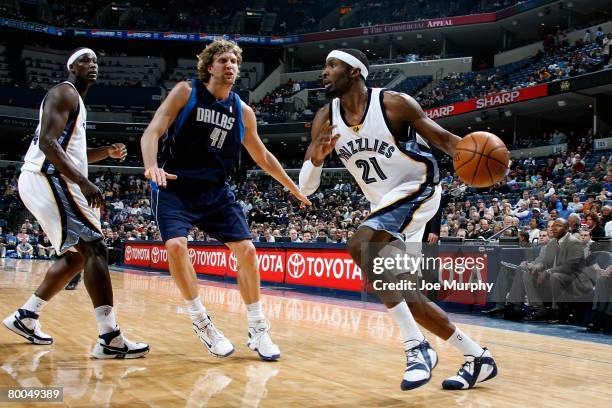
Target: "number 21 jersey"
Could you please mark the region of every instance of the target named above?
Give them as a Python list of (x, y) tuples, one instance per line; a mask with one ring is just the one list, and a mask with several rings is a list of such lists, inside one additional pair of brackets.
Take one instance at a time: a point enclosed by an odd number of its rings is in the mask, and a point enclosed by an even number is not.
[(412, 183), (416, 191), (423, 184), (436, 184), (439, 180), (437, 164), (425, 141), (407, 126), (401, 135), (394, 135), (387, 123), (383, 100), (385, 89), (371, 87), (368, 91), (368, 101), (361, 123), (349, 127), (344, 117), (339, 98), (334, 98), (330, 105), (330, 122), (336, 126), (334, 133), (341, 135), (334, 148), (342, 162), (355, 179), (365, 196), (374, 208), (378, 206), (383, 196), (400, 185), (405, 185), (410, 189)]

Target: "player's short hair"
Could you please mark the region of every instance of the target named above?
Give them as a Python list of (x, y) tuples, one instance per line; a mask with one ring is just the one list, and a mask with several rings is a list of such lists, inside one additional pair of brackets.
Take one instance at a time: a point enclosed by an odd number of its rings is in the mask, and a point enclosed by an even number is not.
[(337, 51), (341, 51), (351, 55), (356, 58), (362, 63), (363, 63), (368, 70), (368, 72), (370, 68), (369, 66), (369, 62), (367, 57), (363, 52), (358, 49), (340, 49)]
[(215, 57), (226, 52), (232, 52), (236, 55), (239, 67), (242, 62), (242, 49), (235, 42), (222, 39), (213, 42), (206, 46), (205, 48), (201, 53), (197, 55), (198, 60), (197, 65), (198, 78), (204, 82), (208, 82), (210, 79), (210, 73), (208, 72), (208, 68), (213, 62)]

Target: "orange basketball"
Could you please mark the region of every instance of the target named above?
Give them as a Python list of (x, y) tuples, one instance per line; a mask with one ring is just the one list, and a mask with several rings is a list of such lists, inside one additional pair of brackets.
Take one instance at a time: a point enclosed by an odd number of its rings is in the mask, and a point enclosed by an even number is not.
[(509, 163), (510, 155), (506, 146), (502, 140), (494, 134), (482, 131), (478, 131), (466, 135), (456, 146), (453, 162), (455, 171), (462, 181), (471, 186), (481, 188), (491, 186), (502, 180), (506, 173)]

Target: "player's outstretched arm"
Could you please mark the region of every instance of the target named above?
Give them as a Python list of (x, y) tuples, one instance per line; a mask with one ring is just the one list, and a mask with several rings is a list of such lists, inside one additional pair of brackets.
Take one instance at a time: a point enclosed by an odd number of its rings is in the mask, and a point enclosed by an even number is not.
[(243, 141), (244, 146), (257, 165), (260, 167), (285, 187), (297, 198), (302, 202), (309, 205), (311, 204), (307, 197), (299, 189), (284, 170), (274, 155), (270, 153), (262, 142), (257, 132), (257, 126), (255, 114), (251, 108), (242, 102), (242, 115), (245, 128), (245, 133)]
[(398, 123), (407, 122), (414, 128), (416, 132), (430, 142), (432, 145), (451, 156), (454, 154), (456, 144), (462, 139), (460, 137), (444, 129), (428, 117), (417, 102), (411, 97), (405, 94), (391, 91), (385, 92), (384, 104), (387, 111), (387, 116), (392, 123), (399, 120)]
[(313, 194), (318, 188), (320, 184), (320, 178), (322, 171), (322, 167), (324, 160), (333, 150), (337, 141), (340, 136), (334, 133), (335, 127), (329, 121), (329, 106), (326, 105), (317, 111), (311, 129), (311, 142), (305, 154), (305, 160), (302, 166), (299, 177), (299, 186), (301, 191), (307, 195)]
[(58, 142), (58, 139), (62, 133), (68, 120), (70, 113), (75, 111), (79, 103), (79, 98), (78, 94), (74, 88), (66, 84), (58, 86), (52, 89), (47, 96), (44, 104), (39, 141), (39, 147), (46, 157), (61, 174), (78, 185), (90, 206), (97, 207), (103, 204), (103, 199), (100, 190), (92, 183), (87, 178), (84, 174), (79, 171)]
[(119, 159), (120, 161), (124, 161), (127, 154), (127, 149), (124, 143), (115, 143), (114, 144), (106, 146), (95, 148), (88, 148), (87, 151), (88, 163), (94, 163), (105, 159), (110, 157), (111, 158)]
[(158, 141), (175, 120), (179, 112), (187, 103), (191, 94), (191, 86), (189, 82), (183, 81), (176, 84), (167, 97), (157, 110), (152, 120), (143, 134), (141, 141), (141, 148), (146, 177), (159, 186), (165, 187), (168, 179), (177, 179), (176, 175), (166, 173), (163, 169), (158, 168), (157, 163)]

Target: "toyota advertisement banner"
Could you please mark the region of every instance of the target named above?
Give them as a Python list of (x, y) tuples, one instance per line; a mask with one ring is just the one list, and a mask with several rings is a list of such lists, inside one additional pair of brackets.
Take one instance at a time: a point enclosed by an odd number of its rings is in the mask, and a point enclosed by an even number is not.
[(124, 264), (142, 267), (150, 267), (151, 261), (151, 244), (130, 244), (132, 243), (124, 245), (124, 256), (123, 258)]
[(441, 301), (466, 304), (474, 304), (485, 305), (487, 302), (488, 291), (484, 289), (474, 290), (466, 290), (466, 286), (477, 285), (480, 289), (481, 283), (488, 282), (488, 269), (487, 254), (475, 252), (470, 252), (466, 251), (465, 253), (453, 252), (439, 254), (440, 258), (457, 260), (466, 256), (480, 257), (481, 261), (463, 269), (442, 267), (438, 272), (438, 282), (443, 282), (442, 288), (438, 293), (437, 300)]
[(302, 250), (297, 250), (289, 249), (287, 252), (287, 272), (285, 275), (285, 283), (319, 287), (352, 291), (360, 291), (362, 286), (362, 279), (361, 270), (352, 260), (346, 250), (326, 250), (322, 249)]
[[(262, 281), (357, 292), (363, 291), (362, 271), (352, 260), (345, 248), (277, 248), (259, 247), (256, 253)], [(485, 304), (488, 291), (483, 289), (488, 284), (489, 266), (488, 255), (477, 252), (453, 253), (440, 254), (441, 259), (458, 261), (460, 257), (472, 256), (481, 260), (477, 267), (443, 267), (439, 269), (438, 282), (443, 284), (438, 290), (438, 300), (470, 304)], [(196, 272), (200, 274), (237, 278), (239, 263), (235, 255), (226, 247), (217, 245), (196, 245), (189, 246), (189, 256)], [(168, 271), (168, 257), (164, 246), (158, 243), (128, 242), (124, 244), (124, 265)]]
[[(282, 249), (275, 249), (259, 248), (256, 255), (258, 263), (260, 275), (262, 281), (283, 283), (286, 267), (286, 250)], [(232, 277), (237, 277), (238, 263), (235, 254), (230, 252), (228, 262), (227, 276)]]
[[(360, 291), (362, 283), (360, 268), (354, 264), (346, 250), (338, 249), (321, 249), (299, 250), (279, 248), (257, 248), (257, 257), (262, 281), (310, 286), (351, 291)], [(204, 246), (194, 245), (189, 247), (189, 255), (196, 273), (220, 276), (237, 277), (238, 261), (235, 255), (227, 248), (220, 246)], [(129, 243), (124, 244), (124, 265), (143, 267), (159, 270), (168, 270), (167, 252), (162, 244)]]

